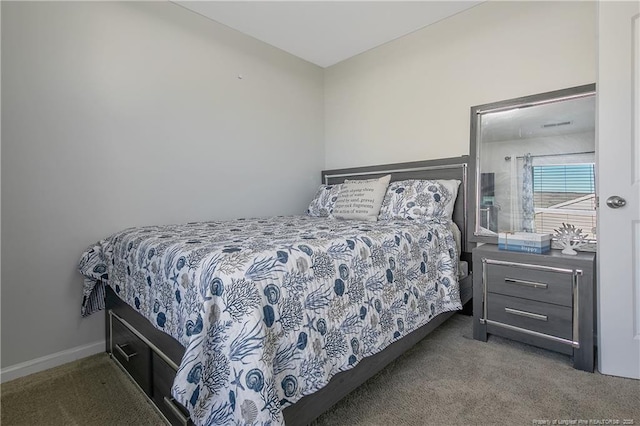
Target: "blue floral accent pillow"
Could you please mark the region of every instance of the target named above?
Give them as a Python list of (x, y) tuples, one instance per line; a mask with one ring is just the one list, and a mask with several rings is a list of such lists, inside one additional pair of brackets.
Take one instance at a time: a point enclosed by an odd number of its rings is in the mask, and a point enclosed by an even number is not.
[(321, 184), (307, 210), (307, 215), (314, 217), (328, 217), (332, 212), (339, 193), (342, 187), (342, 184), (330, 185)]
[(379, 213), (379, 220), (399, 219), (408, 219), (413, 220), (423, 218), (451, 218), (457, 195), (460, 181), (456, 180), (404, 180), (391, 183), (388, 188)]

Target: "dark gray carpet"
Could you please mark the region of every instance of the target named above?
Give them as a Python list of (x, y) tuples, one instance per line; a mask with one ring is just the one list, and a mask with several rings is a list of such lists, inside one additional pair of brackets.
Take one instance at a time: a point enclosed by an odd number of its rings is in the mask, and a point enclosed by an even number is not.
[[(640, 381), (606, 376), (574, 370), (569, 357), (495, 337), (485, 343), (471, 340), (471, 317), (456, 315), (402, 357), (355, 391), (316, 421), (314, 425), (440, 425), (533, 424), (539, 420), (557, 420), (558, 425), (580, 420), (613, 424), (629, 419), (640, 425)], [(120, 370), (104, 355), (99, 355), (2, 385), (2, 425), (140, 425), (163, 424), (158, 416)]]
[(558, 421), (599, 420), (613, 420), (634, 419), (636, 425), (640, 424), (640, 381), (583, 372), (573, 369), (570, 357), (492, 336), (487, 343), (472, 340), (472, 318), (455, 315), (406, 354), (352, 393), (317, 421), (317, 425), (412, 425), (533, 424), (538, 420)]
[(106, 354), (100, 354), (29, 376), (1, 384), (1, 426), (27, 425), (31, 426), (68, 425), (78, 426), (97, 425), (161, 425), (166, 424), (135, 385)]

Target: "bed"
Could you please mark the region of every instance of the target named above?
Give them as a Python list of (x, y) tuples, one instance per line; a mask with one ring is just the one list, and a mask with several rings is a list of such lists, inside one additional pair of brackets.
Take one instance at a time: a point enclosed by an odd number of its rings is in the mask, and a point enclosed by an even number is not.
[(461, 181), (451, 220), (418, 221), (394, 219), (374, 222), (303, 216), (249, 219), (126, 229), (87, 249), (79, 267), (85, 278), (83, 315), (106, 307), (106, 349), (172, 424), (307, 424), (428, 334), (471, 299), (471, 281), (468, 271), (469, 249), (466, 237), (466, 157), (455, 158), (327, 171), (322, 172), (322, 182), (330, 186), (348, 179), (370, 179), (390, 175), (391, 183), (413, 179), (455, 179)]

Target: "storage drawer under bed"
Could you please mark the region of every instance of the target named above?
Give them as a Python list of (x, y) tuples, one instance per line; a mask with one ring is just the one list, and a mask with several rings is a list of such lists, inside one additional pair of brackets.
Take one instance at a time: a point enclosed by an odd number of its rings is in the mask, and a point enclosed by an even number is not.
[(194, 425), (189, 419), (189, 414), (184, 407), (172, 398), (171, 391), (173, 380), (177, 372), (157, 354), (153, 351), (152, 355), (153, 375), (153, 393), (152, 400), (158, 408), (172, 425)]
[(112, 339), (111, 337), (111, 353), (147, 395), (152, 396), (151, 367), (151, 350), (147, 344), (138, 337), (115, 316), (110, 315)]
[(171, 425), (194, 425), (189, 419), (189, 414), (184, 407), (171, 397), (171, 390), (177, 367), (162, 359), (167, 355), (159, 354), (160, 349), (139, 336), (133, 325), (129, 324), (110, 310), (107, 315), (111, 324), (108, 324), (111, 335), (109, 346), (109, 351), (116, 360), (130, 375)]

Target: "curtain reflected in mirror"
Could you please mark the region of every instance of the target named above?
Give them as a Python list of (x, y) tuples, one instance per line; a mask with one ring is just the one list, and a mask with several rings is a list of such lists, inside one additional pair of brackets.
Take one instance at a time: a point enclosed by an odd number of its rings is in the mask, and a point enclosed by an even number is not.
[(592, 85), (545, 94), (549, 98), (539, 95), (472, 108), (472, 120), (475, 111), (475, 141), (472, 134), (472, 152), (476, 157), (476, 188), (475, 235), (494, 237), (500, 232), (524, 232), (553, 233), (565, 223), (575, 225), (592, 240), (596, 239), (595, 150), (595, 87)]

